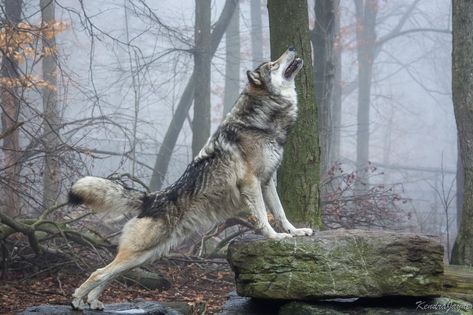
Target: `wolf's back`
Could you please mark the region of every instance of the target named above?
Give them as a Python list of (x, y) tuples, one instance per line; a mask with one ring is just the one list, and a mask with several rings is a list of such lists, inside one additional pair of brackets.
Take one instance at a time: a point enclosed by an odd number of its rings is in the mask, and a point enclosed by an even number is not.
[(120, 182), (98, 177), (87, 176), (78, 180), (71, 188), (69, 192), (69, 203), (75, 205), (83, 204), (97, 212), (113, 211), (119, 213), (126, 213), (140, 210), (145, 196), (145, 193), (134, 190), (124, 186)]

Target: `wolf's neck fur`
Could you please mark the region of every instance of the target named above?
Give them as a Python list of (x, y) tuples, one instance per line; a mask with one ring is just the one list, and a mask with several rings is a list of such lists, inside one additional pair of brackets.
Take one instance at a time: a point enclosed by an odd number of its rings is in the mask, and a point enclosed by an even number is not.
[(269, 93), (261, 94), (254, 91), (252, 87), (247, 86), (240, 95), (232, 110), (224, 120), (223, 125), (233, 123), (231, 122), (241, 123), (249, 127), (263, 129), (271, 128), (280, 129), (277, 131), (283, 131), (288, 132), (295, 122), (297, 118), (297, 95), (294, 86), (288, 87), (280, 91), (281, 93), (277, 95)]

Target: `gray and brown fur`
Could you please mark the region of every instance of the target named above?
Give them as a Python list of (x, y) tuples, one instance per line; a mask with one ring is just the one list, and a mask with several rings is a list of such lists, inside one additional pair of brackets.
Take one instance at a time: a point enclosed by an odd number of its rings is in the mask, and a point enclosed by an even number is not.
[[(119, 182), (95, 177), (85, 177), (76, 182), (71, 189), (70, 198), (72, 202), (85, 204), (98, 211), (137, 211), (137, 216), (126, 223), (122, 232), (117, 255), (109, 265), (96, 271), (74, 292), (72, 304), (76, 309), (86, 306), (83, 300), (87, 295), (87, 303), (94, 309), (104, 309), (98, 297), (108, 283), (120, 274), (149, 260), (163, 255), (197, 228), (209, 226), (229, 218), (245, 213), (255, 217), (257, 230), (266, 237), (278, 239), (300, 235), (311, 235), (312, 229), (296, 229), (286, 218), (272, 178), (282, 159), (283, 147), (290, 129), (297, 120), (297, 100), (294, 78), (302, 66), (302, 60), (296, 57), (296, 50), (289, 48), (277, 61), (264, 63), (255, 70), (247, 72), (248, 83), (231, 111), (179, 179), (165, 190), (148, 194), (129, 189)], [(269, 225), (266, 209), (271, 211), (277, 223), (285, 233), (278, 233)]]

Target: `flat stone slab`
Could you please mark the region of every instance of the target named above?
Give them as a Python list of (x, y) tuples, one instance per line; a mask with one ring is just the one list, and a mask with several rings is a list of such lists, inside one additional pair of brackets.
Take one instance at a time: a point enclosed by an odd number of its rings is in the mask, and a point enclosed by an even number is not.
[(18, 314), (23, 315), (76, 315), (80, 314), (89, 315), (143, 315), (182, 315), (182, 313), (164, 306), (157, 302), (145, 302), (128, 303), (106, 304), (104, 310), (102, 311), (87, 309), (81, 311), (73, 310), (71, 306), (65, 305), (43, 305), (30, 307)]
[(219, 315), (376, 315), (380, 314), (387, 315), (416, 315), (420, 314), (439, 315), (473, 315), (473, 305), (467, 302), (445, 298), (420, 298), (406, 297), (347, 299), (342, 299), (326, 301), (318, 301), (309, 303), (300, 301), (270, 300), (257, 299), (237, 296), (236, 293), (231, 293), (227, 302)]
[(379, 231), (349, 230), (328, 230), (314, 233), (312, 237), (298, 237), (280, 240), (272, 240), (257, 236), (250, 236), (230, 243), (227, 258), (235, 274), (237, 293), (242, 296), (268, 299), (305, 300), (358, 297), (407, 296), (438, 296), (442, 285), (443, 263), (443, 248), (439, 241), (429, 237), (414, 234)]

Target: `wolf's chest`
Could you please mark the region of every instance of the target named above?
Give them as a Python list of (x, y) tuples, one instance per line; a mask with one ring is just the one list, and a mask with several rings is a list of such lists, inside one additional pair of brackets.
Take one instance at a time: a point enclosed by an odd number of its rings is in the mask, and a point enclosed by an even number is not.
[(263, 182), (269, 179), (280, 164), (282, 159), (283, 153), (283, 147), (276, 141), (271, 141), (262, 146), (261, 155), (260, 172)]

